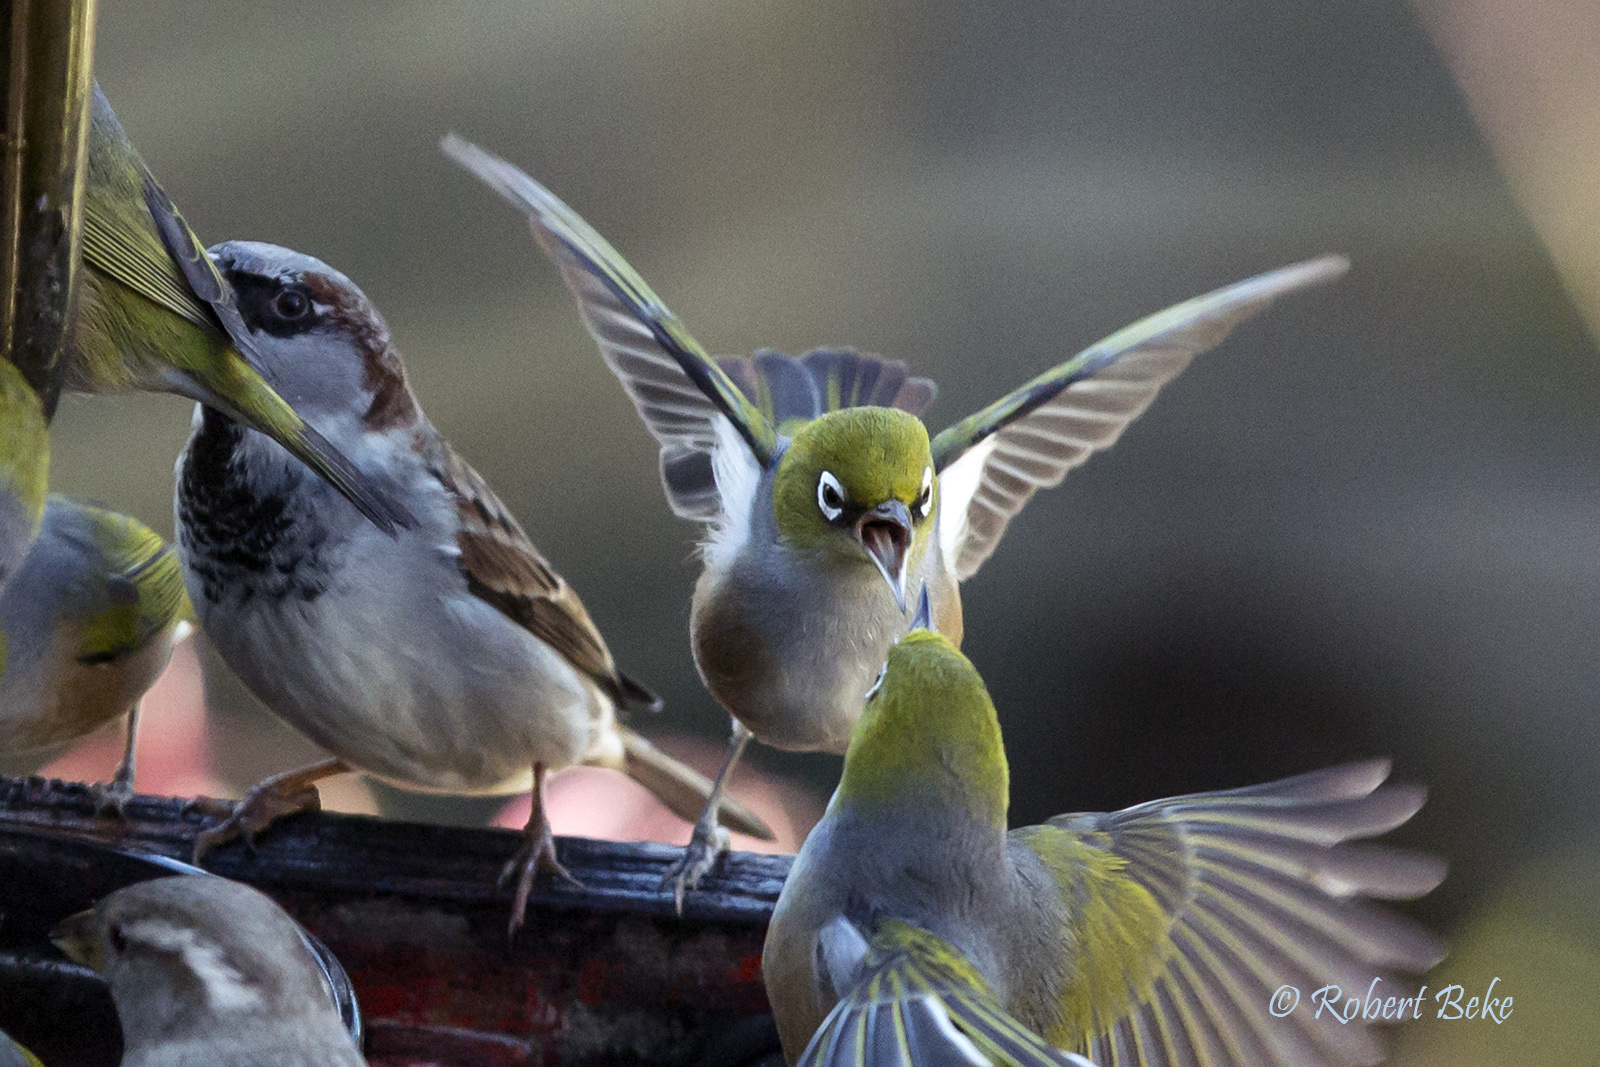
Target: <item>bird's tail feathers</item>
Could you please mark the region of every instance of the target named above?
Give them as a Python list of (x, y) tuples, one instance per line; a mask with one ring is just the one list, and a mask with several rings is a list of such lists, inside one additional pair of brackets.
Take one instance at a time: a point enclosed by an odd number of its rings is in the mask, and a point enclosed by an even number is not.
[[(631, 729), (621, 727), (625, 755), (624, 770), (632, 778), (644, 786), (676, 814), (692, 823), (699, 818), (711, 794), (713, 783), (708, 778), (662, 751), (644, 737)], [(719, 807), (720, 822), (729, 829), (765, 840), (775, 840), (775, 835), (760, 817), (732, 796), (724, 792)]]
[(650, 712), (660, 712), (664, 706), (664, 700), (658, 695), (619, 670), (616, 674), (616, 699), (620, 705), (641, 707)]

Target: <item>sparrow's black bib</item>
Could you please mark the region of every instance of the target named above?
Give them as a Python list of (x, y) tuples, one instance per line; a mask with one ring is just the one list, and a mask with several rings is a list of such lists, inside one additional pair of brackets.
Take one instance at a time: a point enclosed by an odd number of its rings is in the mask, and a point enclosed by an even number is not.
[(272, 601), (291, 599), (314, 601), (328, 589), (333, 567), (324, 558), (329, 527), (314, 520), (308, 504), (321, 494), (304, 491), (299, 483), (316, 476), (295, 462), (285, 474), (282, 483), (262, 492), (260, 478), (254, 488), (246, 476), (243, 444), (250, 431), (221, 414), (206, 407), (200, 431), (191, 437), (178, 480), (177, 504), (180, 540), (191, 572), (201, 580), (203, 598), (216, 604), (230, 594), (239, 605), (259, 596)]

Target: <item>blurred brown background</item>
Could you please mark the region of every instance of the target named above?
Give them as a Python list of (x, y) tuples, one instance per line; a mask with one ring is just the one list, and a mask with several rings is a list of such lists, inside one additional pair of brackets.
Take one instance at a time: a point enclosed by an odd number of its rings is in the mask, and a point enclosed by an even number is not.
[[(1348, 759), (1392, 753), (1399, 777), (1429, 784), (1431, 803), (1399, 839), (1449, 857), (1451, 878), (1413, 912), (1451, 933), (1460, 949), (1435, 976), (1517, 998), (1507, 1023), (1412, 1024), (1397, 1035), (1406, 1062), (1600, 1063), (1600, 466), (1600, 361), (1579, 309), (1598, 309), (1600, 13), (1592, 4), (1264, 0), (1207, 4), (746, 2), (698, 0), (211, 4), (190, 0), (101, 0), (98, 76), (136, 143), (205, 239), (265, 239), (314, 253), (352, 276), (386, 313), (428, 414), (486, 476), (583, 596), (626, 668), (665, 695), (669, 709), (646, 730), (720, 741), (727, 722), (698, 684), (685, 640), (694, 530), (670, 514), (657, 484), (654, 448), (518, 217), (435, 150), (448, 129), (481, 142), (544, 181), (607, 235), (713, 352), (848, 343), (905, 359), (942, 384), (930, 422), (943, 426), (1132, 319), (1212, 287), (1327, 250), (1348, 253), (1355, 269), (1338, 287), (1285, 301), (1193, 366), (1115, 448), (1034, 501), (966, 592), (969, 652), (996, 696), (1013, 759), (1014, 821), (1262, 780)], [(57, 488), (109, 502), (169, 532), (172, 460), (187, 433), (188, 405), (161, 399), (71, 400), (52, 434)], [(231, 790), (311, 753), (214, 668), (208, 683), (213, 773)], [(802, 824), (833, 784), (838, 760), (761, 751), (749, 763), (783, 783)], [(421, 802), (381, 789), (385, 811), (482, 821), (498, 804)]]

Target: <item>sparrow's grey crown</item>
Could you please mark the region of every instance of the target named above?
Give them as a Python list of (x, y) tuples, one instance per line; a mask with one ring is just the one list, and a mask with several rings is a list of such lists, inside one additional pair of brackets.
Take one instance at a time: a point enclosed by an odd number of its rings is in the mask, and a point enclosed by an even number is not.
[(338, 428), (322, 425), (321, 415), (362, 418), (376, 405), (394, 422), (414, 412), (400, 362), (391, 349), (388, 326), (363, 292), (347, 276), (313, 257), (286, 248), (258, 242), (232, 241), (213, 246), (208, 253), (237, 293), (240, 315), (254, 336), (260, 372), (276, 390), (325, 435), (335, 436)]
[(246, 241), (230, 241), (215, 244), (207, 252), (224, 276), (235, 272), (252, 275), (271, 281), (290, 283), (298, 282), (310, 275), (322, 275), (340, 288), (353, 292), (365, 303), (365, 294), (345, 275), (316, 258), (284, 247), (262, 242)]

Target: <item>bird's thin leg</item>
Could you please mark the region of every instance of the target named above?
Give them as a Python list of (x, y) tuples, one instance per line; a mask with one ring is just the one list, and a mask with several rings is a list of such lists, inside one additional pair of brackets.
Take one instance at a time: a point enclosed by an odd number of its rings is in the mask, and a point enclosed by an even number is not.
[[(193, 859), (197, 865), (204, 855), (216, 846), (241, 836), (253, 851), (254, 836), (279, 819), (292, 814), (320, 810), (320, 797), (315, 787), (317, 781), (353, 770), (342, 759), (331, 758), (312, 765), (270, 777), (252, 787), (241, 800), (233, 804), (222, 822), (196, 834)], [(190, 803), (186, 810), (208, 807), (204, 801)]]
[(124, 754), (110, 782), (91, 786), (91, 794), (94, 799), (96, 814), (113, 813), (119, 817), (123, 816), (126, 805), (134, 794), (135, 760), (137, 729), (141, 703), (137, 701), (133, 704), (126, 721), (126, 737)]
[(682, 858), (668, 869), (662, 884), (672, 883), (677, 913), (681, 916), (686, 892), (695, 887), (729, 849), (731, 841), (729, 831), (720, 825), (718, 817), (722, 795), (745, 748), (753, 735), (742, 723), (735, 719), (732, 724), (729, 748), (725, 762), (714, 783), (709, 797)]
[(559, 861), (556, 854), (552, 830), (545, 810), (544, 791), (547, 769), (543, 763), (535, 763), (531, 811), (523, 833), (523, 843), (503, 868), (497, 886), (503, 891), (515, 874), (517, 879), (508, 930), (508, 939), (513, 941), (523, 922), (534, 879), (540, 869), (549, 871), (580, 889), (585, 887)]

